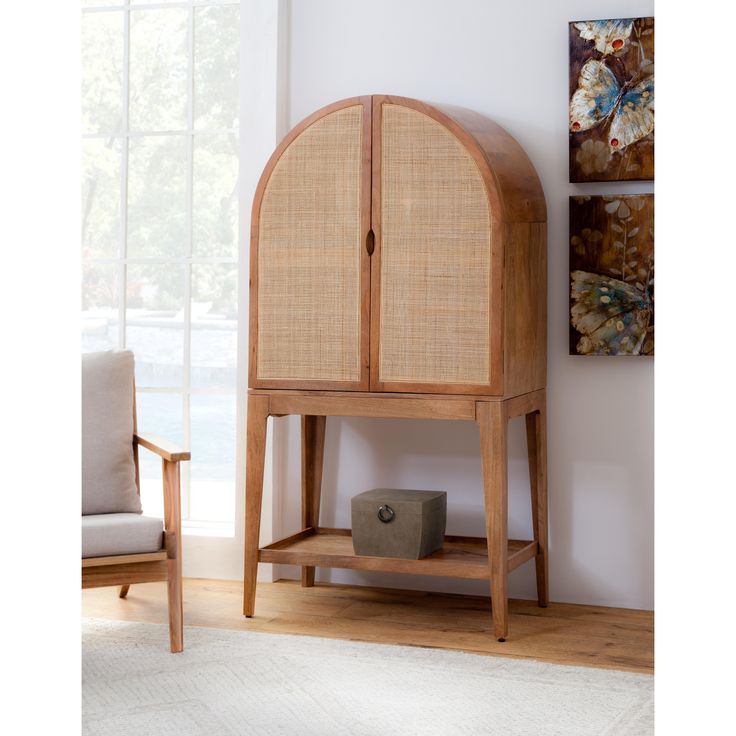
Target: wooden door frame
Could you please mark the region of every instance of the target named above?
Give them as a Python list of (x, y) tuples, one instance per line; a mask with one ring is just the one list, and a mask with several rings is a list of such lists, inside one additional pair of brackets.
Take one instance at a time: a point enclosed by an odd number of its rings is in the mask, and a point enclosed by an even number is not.
[[(264, 169), (257, 186), (253, 201), (251, 220), (250, 251), (249, 353), (248, 372), (248, 384), (250, 388), (364, 391), (370, 389), (370, 300), (371, 258), (366, 247), (371, 233), (371, 188), (372, 96), (359, 96), (338, 101), (318, 110), (303, 120), (292, 129), (275, 149)], [(259, 379), (257, 373), (258, 341), (258, 256), (260, 214), (263, 197), (270, 178), (280, 158), (291, 144), (308, 128), (323, 117), (340, 110), (359, 105), (363, 107), (361, 143), (361, 168), (360, 239), (359, 247), (360, 269), (360, 319), (359, 331), (360, 377), (358, 381), (341, 381), (290, 379)]]

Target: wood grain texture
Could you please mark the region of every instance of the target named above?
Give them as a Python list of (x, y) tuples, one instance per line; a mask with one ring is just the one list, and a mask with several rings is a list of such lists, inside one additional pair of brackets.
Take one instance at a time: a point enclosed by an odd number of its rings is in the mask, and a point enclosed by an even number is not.
[(341, 416), (390, 417), (401, 418), (427, 418), (457, 420), (473, 420), (475, 416), (475, 403), (471, 400), (463, 400), (447, 401), (443, 398), (429, 399), (417, 397), (407, 398), (370, 396), (315, 396), (303, 393), (290, 395), (270, 394), (270, 411), (276, 414), (287, 414)]
[(100, 557), (96, 557), (82, 558), (82, 568), (111, 565), (115, 565), (163, 560), (166, 560), (167, 556), (165, 549), (159, 552), (119, 555)]
[(187, 461), (191, 459), (191, 455), (190, 451), (183, 449), (175, 443), (153, 435), (147, 434), (143, 434), (136, 432), (133, 438), (135, 444), (143, 447), (149, 450), (165, 460), (172, 462)]
[(548, 542), (548, 495), (547, 472), (546, 405), (543, 399), (538, 411), (525, 415), (531, 495), (532, 524), (534, 537), (537, 543), (536, 566), (536, 580), (539, 605), (545, 607), (549, 602)]
[(504, 307), (503, 311), (504, 329), (504, 395), (509, 397), (544, 388), (546, 384), (547, 332), (547, 282), (546, 227), (545, 223), (514, 223), (504, 225), (505, 234), (504, 241), (505, 266), (504, 271)]
[(546, 222), (546, 203), (541, 183), (534, 167), (521, 145), (502, 127), (479, 113), (465, 108), (443, 104), (436, 104), (432, 106), (449, 117), (458, 128), (458, 135), (471, 136), (483, 155), (493, 178), (493, 186), (488, 189), (496, 219), (508, 222)]
[(125, 563), (121, 564), (112, 564), (82, 568), (82, 588), (115, 586), (128, 584), (149, 582), (166, 581), (168, 576), (166, 560), (154, 560), (156, 561)]
[[(487, 580), (489, 575), (488, 545), (485, 538), (447, 536), (441, 550), (419, 560), (396, 558), (363, 556), (354, 554), (350, 529), (318, 528), (304, 529), (296, 534), (262, 548), (259, 553), (259, 561), (286, 564), (306, 564), (316, 566), (363, 570)], [(535, 556), (537, 549), (536, 542), (521, 540), (509, 540), (503, 554), (508, 558), (507, 567), (512, 570)]]
[[(301, 462), (302, 526), (306, 528), (319, 526), (319, 516), (326, 423), (326, 416), (308, 416), (301, 417), (301, 443), (302, 453)], [(310, 587), (314, 584), (315, 568), (311, 566), (302, 566), (301, 575), (301, 582), (304, 587)]]
[[(423, 393), (419, 396), (415, 393), (389, 392), (376, 392), (372, 391), (364, 392), (352, 391), (277, 389), (249, 389), (249, 394), (270, 396), (275, 398), (282, 397), (339, 398), (366, 399), (416, 399), (447, 402), (452, 401), (478, 401), (478, 396), (474, 394), (439, 394)], [(484, 396), (483, 401), (506, 401), (503, 396)], [(277, 415), (272, 410), (271, 415)]]
[(182, 577), (181, 514), (180, 489), (180, 466), (178, 462), (162, 459), (164, 495), (164, 520), (166, 553), (168, 610), (169, 616), (170, 648), (173, 653), (181, 652), (183, 648), (183, 622)]
[[(653, 612), (551, 602), (547, 608), (539, 608), (536, 601), (509, 600), (510, 628), (514, 635), (504, 643), (497, 643), (491, 632), (489, 598), (321, 584), (307, 589), (292, 581), (258, 584), (259, 613), (255, 618), (243, 619), (241, 610), (242, 584), (238, 581), (184, 579), (184, 598), (188, 625), (366, 641), (375, 643), (413, 645), (545, 661), (561, 664), (619, 669), (649, 674), (653, 673)], [(114, 591), (102, 589), (83, 591), (82, 602), (84, 616), (157, 623), (166, 621), (165, 584), (133, 585), (126, 601), (120, 600)]]
[(480, 435), (480, 448), (484, 487), (484, 505), (485, 511), (494, 636), (500, 641), (504, 641), (508, 634), (508, 580), (509, 566), (506, 552), (508, 544), (508, 514), (507, 429), (508, 421), (503, 404), (478, 401), (476, 412)]
[(252, 616), (254, 611), (260, 529), (267, 422), (269, 411), (269, 396), (250, 394), (248, 398), (246, 444), (247, 453), (246, 458), (244, 574), (243, 605), (243, 615)]
[(509, 419), (526, 415), (539, 410), (539, 409), (544, 406), (546, 390), (539, 390), (519, 395), (503, 401), (507, 418)]

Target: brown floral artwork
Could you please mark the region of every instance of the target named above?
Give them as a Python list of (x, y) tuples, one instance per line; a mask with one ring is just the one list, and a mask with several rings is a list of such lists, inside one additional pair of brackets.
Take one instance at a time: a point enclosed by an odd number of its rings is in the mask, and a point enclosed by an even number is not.
[(570, 355), (654, 355), (654, 195), (644, 195), (576, 196), (570, 198)]
[(579, 21), (569, 23), (570, 76), (569, 107), (569, 166), (571, 182), (639, 180), (654, 179), (654, 17), (611, 20)]

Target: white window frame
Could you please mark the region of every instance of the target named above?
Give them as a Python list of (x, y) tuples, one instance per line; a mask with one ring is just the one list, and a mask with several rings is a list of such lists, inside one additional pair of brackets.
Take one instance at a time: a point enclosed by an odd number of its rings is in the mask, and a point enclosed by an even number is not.
[[(240, 42), (239, 212), (239, 254), (247, 253), (249, 244), (250, 208), (260, 174), (274, 148), (288, 130), (288, 55), (290, 0), (248, 0), (240, 3)], [(249, 258), (241, 257), (239, 263), (237, 387), (235, 521), (234, 534), (217, 535), (217, 530), (210, 528), (196, 530), (190, 525), (183, 539), (184, 553), (184, 572), (185, 576), (230, 579), (243, 578), (245, 457), (245, 429), (246, 423), (249, 295), (247, 287), (249, 276)], [(282, 434), (287, 428), (270, 420), (272, 430), (267, 448), (263, 501), (262, 541), (268, 542), (280, 534), (279, 490), (282, 483), (280, 465), (272, 462), (273, 448), (283, 444)], [(130, 5), (128, 1), (112, 6), (83, 8), (83, 12), (125, 11), (124, 89), (129, 89), (128, 75), (130, 10), (149, 8), (195, 7), (222, 3), (193, 1), (189, 2)], [(127, 132), (128, 98), (124, 102), (126, 131), (116, 134), (125, 150), (121, 166), (121, 184), (127, 185), (128, 143), (139, 134)], [(90, 260), (118, 264), (118, 294), (125, 299), (125, 272), (128, 263), (138, 263), (119, 250), (118, 258)], [(269, 565), (259, 565), (259, 579), (271, 580), (279, 578), (278, 570)], [(119, 346), (125, 346), (125, 302), (119, 308)], [(179, 260), (187, 267), (213, 260), (191, 258), (191, 235), (186, 256)], [(194, 133), (189, 115), (189, 129), (178, 133), (190, 136), (188, 163), (191, 167)], [(127, 186), (121, 186), (121, 206), (127, 208)], [(126, 239), (125, 223), (121, 222), (119, 249)], [(102, 134), (89, 134), (84, 138), (102, 138)], [(187, 298), (187, 311), (192, 308)], [(189, 84), (193, 83), (190, 69)], [(167, 390), (151, 389), (163, 393)]]
[[(201, 264), (239, 264), (239, 257), (197, 257), (193, 255), (193, 190), (195, 137), (218, 135), (239, 135), (239, 127), (216, 129), (210, 128), (194, 129), (194, 30), (195, 8), (241, 5), (240, 0), (193, 0), (165, 3), (134, 3), (127, 0), (119, 4), (83, 7), (82, 14), (119, 12), (123, 18), (123, 48), (121, 104), (121, 126), (119, 130), (82, 134), (83, 140), (120, 140), (120, 223), (116, 257), (93, 257), (84, 259), (85, 263), (115, 266), (118, 298), (118, 349), (125, 349), (127, 340), (127, 266), (134, 264), (161, 264), (182, 266), (184, 282), (183, 297), (183, 331), (182, 384), (177, 387), (157, 387), (137, 386), (137, 394), (165, 394), (182, 396), (183, 440), (186, 447), (191, 446), (190, 398), (194, 395), (231, 395), (237, 403), (237, 387), (192, 388), (191, 383), (191, 281), (192, 267)], [(187, 46), (187, 89), (186, 128), (180, 130), (154, 131), (131, 131), (129, 118), (131, 13), (148, 10), (167, 9), (188, 9)], [(128, 257), (127, 250), (129, 149), (131, 139), (158, 137), (186, 137), (185, 228), (184, 255), (179, 257)], [(235, 521), (223, 522), (190, 519), (191, 493), (189, 464), (182, 465), (182, 513), (183, 527), (186, 533), (233, 537), (235, 533)], [(235, 514), (235, 500), (233, 496), (233, 514)], [(243, 245), (238, 242), (238, 253)], [(237, 477), (237, 467), (232, 476)], [(243, 322), (239, 315), (239, 326)]]

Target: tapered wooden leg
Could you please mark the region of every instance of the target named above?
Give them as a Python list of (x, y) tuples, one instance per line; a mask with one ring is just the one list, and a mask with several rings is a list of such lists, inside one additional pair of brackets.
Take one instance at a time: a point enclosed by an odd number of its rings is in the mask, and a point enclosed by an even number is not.
[(540, 410), (526, 415), (526, 426), (531, 493), (531, 503), (534, 539), (538, 542), (538, 551), (535, 559), (538, 600), (539, 607), (546, 607), (549, 599), (548, 584), (548, 517), (547, 494), (547, 459), (546, 436), (546, 410), (543, 398)]
[(123, 599), (127, 596), (129, 589), (130, 586), (126, 584), (119, 587), (119, 598)]
[(484, 497), (488, 552), (489, 556), (493, 625), (494, 636), (500, 641), (504, 641), (508, 633), (508, 507), (507, 480), (507, 420), (504, 402), (477, 402), (476, 407), (476, 420), (480, 429), (481, 454), (484, 483)]
[(243, 612), (246, 617), (252, 617), (254, 612), (257, 572), (264, 470), (266, 437), (269, 406), (269, 397), (265, 395), (249, 395), (248, 400), (247, 429), (245, 533), (244, 586)]
[(167, 555), (167, 584), (170, 639), (170, 649), (174, 653), (183, 651), (183, 611), (182, 578), (181, 521), (180, 484), (179, 463), (163, 460), (164, 506), (165, 543)]
[[(302, 528), (317, 527), (319, 523), (319, 517), (326, 423), (326, 417), (307, 415), (301, 417), (302, 449), (301, 485), (302, 491)], [(310, 587), (314, 585), (315, 571), (314, 566), (302, 566), (301, 575), (301, 587)]]

